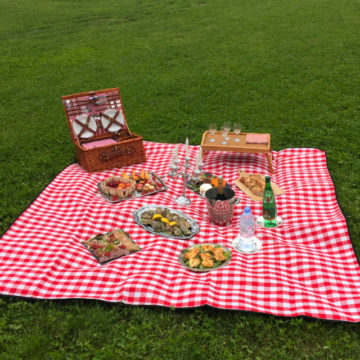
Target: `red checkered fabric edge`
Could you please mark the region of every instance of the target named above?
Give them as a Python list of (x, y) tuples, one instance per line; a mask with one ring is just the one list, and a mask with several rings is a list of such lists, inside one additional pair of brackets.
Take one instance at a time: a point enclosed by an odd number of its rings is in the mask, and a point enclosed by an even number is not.
[[(195, 273), (183, 268), (178, 261), (179, 252), (193, 243), (211, 242), (230, 247), (239, 230), (239, 217), (245, 206), (250, 206), (256, 217), (262, 214), (261, 202), (254, 202), (233, 186), (241, 202), (236, 206), (232, 226), (218, 227), (209, 223), (205, 200), (187, 189), (187, 195), (192, 201), (191, 206), (178, 206), (172, 200), (181, 194), (182, 181), (167, 179), (168, 191), (115, 204), (108, 203), (97, 192), (97, 183), (112, 175), (120, 175), (121, 171), (139, 170), (143, 168), (164, 177), (168, 172), (173, 144), (144, 142), (147, 158), (146, 163), (90, 174), (74, 163), (62, 171), (0, 239), (0, 294), (48, 299), (85, 298), (132, 304), (189, 307), (208, 305), (219, 308), (251, 311), (286, 316), (303, 315), (325, 319), (360, 321), (360, 269), (349, 238), (346, 222), (337, 202), (333, 184), (326, 165), (326, 156), (323, 151), (308, 148), (288, 149), (273, 153), (275, 174), (270, 174), (265, 155), (227, 152), (208, 152), (205, 156), (203, 170), (222, 176), (233, 185), (239, 168), (249, 173), (271, 175), (273, 181), (285, 190), (285, 194), (277, 197), (278, 213), (285, 221), (281, 227), (273, 229), (256, 228), (256, 236), (264, 242), (261, 251), (252, 255), (244, 255), (234, 251), (231, 262), (223, 268), (205, 273)], [(146, 204), (158, 204), (182, 211), (197, 221), (201, 231), (190, 240), (173, 240), (149, 233), (137, 225), (133, 218), (133, 211)], [(97, 234), (107, 232), (119, 227), (127, 231), (143, 250), (101, 266), (80, 242)], [(194, 165), (198, 146), (190, 146), (191, 165)], [(181, 160), (185, 154), (185, 148), (182, 144), (179, 151)]]

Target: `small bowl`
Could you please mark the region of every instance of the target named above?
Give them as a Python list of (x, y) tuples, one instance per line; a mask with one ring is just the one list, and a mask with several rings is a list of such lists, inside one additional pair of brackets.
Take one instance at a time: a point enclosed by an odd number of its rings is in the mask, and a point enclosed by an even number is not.
[[(129, 196), (135, 191), (136, 183), (135, 181), (131, 179), (127, 179), (122, 177), (112, 176), (101, 182), (100, 186), (103, 193), (113, 195), (111, 196), (116, 196), (120, 198), (125, 198)], [(107, 185), (113, 181), (120, 181), (124, 183), (128, 183), (132, 184), (127, 188), (121, 189), (114, 188)]]

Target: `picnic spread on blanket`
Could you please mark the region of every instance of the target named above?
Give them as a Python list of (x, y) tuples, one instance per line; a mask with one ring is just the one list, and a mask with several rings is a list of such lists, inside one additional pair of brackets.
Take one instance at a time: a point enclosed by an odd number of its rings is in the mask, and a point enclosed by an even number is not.
[(0, 294), (47, 299), (86, 298), (137, 305), (153, 305), (184, 308), (208, 305), (216, 308), (249, 311), (285, 316), (308, 316), (331, 320), (360, 321), (360, 268), (349, 237), (346, 221), (337, 202), (334, 186), (327, 168), (325, 152), (312, 148), (296, 148), (274, 151), (270, 148), (270, 134), (242, 133), (237, 125), (232, 134), (227, 124), (219, 134), (212, 123), (204, 134), (200, 145), (190, 145), (186, 138), (183, 145), (149, 142), (130, 132), (118, 88), (63, 96), (64, 109), (79, 162), (64, 169), (16, 220), (0, 240)]

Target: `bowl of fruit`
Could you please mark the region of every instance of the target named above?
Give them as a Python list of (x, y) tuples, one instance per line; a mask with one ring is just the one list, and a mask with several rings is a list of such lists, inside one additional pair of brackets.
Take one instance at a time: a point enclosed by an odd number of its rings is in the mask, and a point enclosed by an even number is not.
[(100, 184), (101, 191), (105, 194), (111, 195), (120, 198), (125, 198), (129, 196), (135, 191), (136, 187), (136, 181), (132, 179), (128, 178), (120, 177), (117, 176), (113, 176), (108, 178), (102, 182)]
[[(151, 195), (168, 189), (163, 179), (154, 173), (141, 169), (140, 173), (132, 170), (129, 174), (124, 171), (118, 176), (114, 176), (105, 180), (105, 181), (97, 183), (100, 195), (106, 200), (111, 203), (115, 203), (126, 200), (144, 196)], [(117, 190), (124, 190), (125, 188), (126, 192)]]

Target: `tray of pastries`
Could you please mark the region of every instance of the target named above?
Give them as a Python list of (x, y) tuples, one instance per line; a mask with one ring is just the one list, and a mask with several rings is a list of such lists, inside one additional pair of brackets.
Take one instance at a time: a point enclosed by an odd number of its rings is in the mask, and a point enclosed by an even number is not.
[[(235, 181), (235, 185), (254, 201), (263, 201), (263, 195), (265, 187), (265, 176), (261, 174), (249, 174), (244, 171), (238, 170), (239, 178)], [(284, 190), (275, 183), (271, 181), (271, 185), (275, 196), (284, 194)]]
[(181, 265), (185, 268), (192, 271), (197, 272), (206, 272), (224, 267), (231, 261), (232, 255), (231, 250), (219, 244), (207, 243), (193, 245), (181, 251), (178, 258)]

